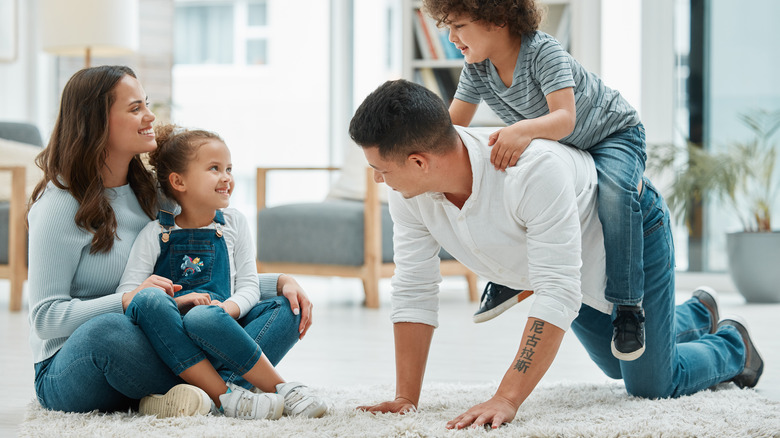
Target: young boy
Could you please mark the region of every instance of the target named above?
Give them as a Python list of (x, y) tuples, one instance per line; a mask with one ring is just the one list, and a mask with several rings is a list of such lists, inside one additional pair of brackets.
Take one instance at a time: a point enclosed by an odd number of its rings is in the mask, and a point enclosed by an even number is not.
[[(507, 125), (490, 136), (491, 162), (499, 171), (514, 165), (532, 139), (539, 138), (555, 140), (588, 151), (596, 162), (599, 188), (598, 203), (606, 250), (607, 285), (605, 296), (614, 305), (612, 353), (619, 359), (629, 361), (637, 359), (644, 352), (643, 269), (643, 234), (639, 199), (646, 158), (644, 129), (635, 109), (616, 91), (605, 86), (599, 77), (587, 71), (552, 37), (538, 30), (543, 13), (534, 0), (495, 0), (488, 3), (459, 0), (423, 0), (425, 11), (450, 29), (450, 40), (463, 54), (466, 62), (449, 113), (454, 124), (466, 126), (471, 122), (480, 101), (484, 100)], [(488, 282), (474, 321), (481, 322), (493, 318), (530, 294)]]

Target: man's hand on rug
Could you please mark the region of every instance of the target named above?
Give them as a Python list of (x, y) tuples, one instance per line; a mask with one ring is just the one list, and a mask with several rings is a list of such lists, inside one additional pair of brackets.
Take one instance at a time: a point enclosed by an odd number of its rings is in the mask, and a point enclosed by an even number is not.
[(402, 397), (399, 397), (394, 400), (371, 406), (359, 406), (357, 409), (368, 412), (375, 413), (398, 413), (402, 414), (416, 410), (416, 406), (409, 400)]
[(470, 425), (473, 427), (479, 427), (487, 425), (495, 429), (506, 423), (511, 422), (514, 418), (517, 412), (518, 407), (505, 398), (496, 396), (493, 396), (490, 400), (472, 407), (466, 412), (447, 423), (446, 428), (451, 429), (461, 429)]

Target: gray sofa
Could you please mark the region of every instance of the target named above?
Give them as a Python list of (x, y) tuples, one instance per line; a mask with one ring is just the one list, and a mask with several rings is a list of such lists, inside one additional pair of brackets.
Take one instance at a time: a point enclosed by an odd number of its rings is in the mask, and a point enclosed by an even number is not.
[[(337, 168), (257, 168), (257, 263), (259, 272), (284, 272), (294, 274), (351, 277), (360, 278), (363, 282), (366, 307), (375, 308), (379, 306), (378, 281), (393, 276), (393, 224), (387, 205), (380, 202), (371, 169), (367, 169), (365, 176), (367, 189), (365, 199), (361, 201), (339, 199), (320, 202), (287, 204), (266, 208), (265, 201), (266, 180), (268, 172), (291, 171), (337, 171)], [(469, 300), (477, 300), (477, 276), (442, 249), (440, 253), (442, 276), (464, 276), (468, 284)]]
[(43, 141), (40, 132), (36, 126), (28, 123), (12, 122), (4, 122), (0, 121), (0, 138), (33, 145), (43, 147)]
[[(23, 283), (26, 279), (27, 273), (27, 247), (26, 228), (24, 219), (26, 211), (26, 200), (24, 196), (24, 167), (12, 168), (8, 166), (0, 166), (0, 171), (20, 175), (18, 179), (22, 181), (21, 187), (12, 187), (12, 191), (16, 192), (22, 200), (20, 205), (14, 205), (15, 211), (15, 220), (12, 220), (11, 214), (12, 206), (10, 201), (0, 202), (0, 278), (10, 279), (10, 289), (11, 295), (9, 308), (13, 311), (21, 310), (21, 298)], [(43, 147), (43, 142), (40, 132), (36, 126), (28, 123), (8, 122), (0, 122), (0, 138), (33, 145)], [(23, 236), (23, 238), (12, 242), (11, 235), (18, 236)]]

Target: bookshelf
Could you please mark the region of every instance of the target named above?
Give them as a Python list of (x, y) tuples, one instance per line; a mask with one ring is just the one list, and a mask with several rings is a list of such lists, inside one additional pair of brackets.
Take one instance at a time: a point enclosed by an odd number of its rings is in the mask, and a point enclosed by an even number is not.
[[(425, 86), (438, 94), (449, 104), (454, 94), (464, 61), (460, 53), (448, 39), (448, 30), (436, 28), (435, 21), (421, 11), (422, 0), (403, 0), (402, 23), (403, 40), (402, 53), (402, 74), (405, 79), (412, 80)], [(572, 19), (578, 14), (580, 8), (577, 2), (582, 0), (548, 0), (543, 2), (548, 10), (540, 29), (557, 38), (566, 49), (576, 57), (571, 42), (573, 38), (573, 30), (584, 28)], [(491, 125), (498, 126), (504, 124), (486, 105), (481, 104), (471, 125)], [(588, 26), (592, 34), (594, 27)], [(594, 0), (584, 0), (589, 2)]]
[(448, 41), (448, 30), (437, 28), (435, 21), (421, 10), (423, 3), (419, 0), (403, 0), (403, 52), (402, 59), (403, 77), (424, 85), (441, 96), (448, 104), (454, 94), (463, 64), (462, 54)]

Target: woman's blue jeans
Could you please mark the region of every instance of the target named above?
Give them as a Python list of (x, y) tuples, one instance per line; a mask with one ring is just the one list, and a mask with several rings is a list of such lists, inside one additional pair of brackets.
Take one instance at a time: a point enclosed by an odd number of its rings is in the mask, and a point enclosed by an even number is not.
[(602, 224), (605, 244), (607, 284), (605, 295), (608, 301), (618, 305), (636, 305), (642, 303), (644, 292), (642, 223), (642, 213), (640, 209), (638, 185), (644, 173), (646, 160), (645, 145), (645, 133), (643, 125), (639, 125), (613, 134), (587, 150), (593, 157), (598, 174), (598, 213)]
[[(173, 386), (183, 382), (157, 353), (153, 344), (140, 328), (124, 314), (104, 314), (92, 319), (77, 329), (55, 356), (35, 364), (35, 386), (39, 402), (45, 408), (70, 412), (109, 411), (124, 410), (135, 406), (138, 399), (150, 394), (166, 393)], [(299, 316), (293, 315), (287, 300), (281, 296), (260, 302), (236, 325), (263, 352), (275, 366), (298, 340)], [(196, 306), (205, 308), (192, 316), (192, 326), (198, 334), (197, 340), (189, 338), (188, 342), (204, 344), (203, 352), (225, 380), (246, 387), (252, 386), (240, 377), (243, 370), (236, 361), (225, 359), (232, 347), (230, 340), (218, 338), (227, 329), (211, 321), (209, 306)], [(201, 333), (208, 327), (213, 333)]]
[(675, 307), (674, 251), (668, 210), (663, 200), (651, 183), (646, 178), (640, 199), (643, 221), (645, 290), (644, 307), (646, 318), (646, 350), (641, 357), (633, 361), (620, 361), (611, 354), (612, 317), (583, 304), (572, 328), (594, 362), (611, 378), (623, 379), (629, 394), (649, 398), (677, 397), (694, 393), (733, 378), (743, 370), (745, 362), (745, 348), (738, 332), (732, 327), (725, 327), (710, 335), (710, 314), (698, 299), (693, 298)]

